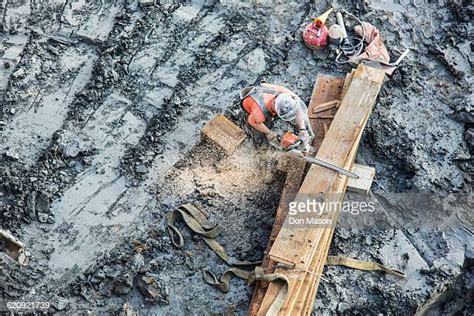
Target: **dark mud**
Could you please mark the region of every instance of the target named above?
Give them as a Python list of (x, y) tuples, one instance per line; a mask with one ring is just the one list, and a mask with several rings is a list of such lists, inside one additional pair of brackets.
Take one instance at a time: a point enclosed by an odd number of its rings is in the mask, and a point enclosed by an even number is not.
[[(330, 3), (286, 2), (254, 5), (229, 1), (191, 1), (184, 4), (141, 5), (132, 1), (108, 1), (89, 3), (78, 1), (36, 3), (36, 1), (8, 1), (3, 6), (0, 76), (0, 225), (25, 241), (32, 255), (29, 267), (22, 268), (0, 255), (0, 291), (2, 300), (50, 300), (56, 311), (121, 311), (126, 302), (135, 310), (163, 313), (246, 313), (252, 289), (240, 280), (234, 280), (230, 293), (224, 294), (204, 283), (200, 272), (207, 267), (220, 274), (227, 268), (202, 242), (185, 232), (186, 249), (173, 249), (166, 230), (166, 213), (183, 202), (196, 202), (227, 228), (219, 239), (234, 257), (250, 260), (259, 260), (266, 245), (284, 176), (275, 169), (276, 157), (264, 147), (256, 148), (248, 141), (234, 156), (224, 157), (199, 141), (199, 129), (217, 113), (223, 112), (238, 121), (238, 88), (264, 79), (289, 87), (308, 101), (318, 72), (343, 76), (351, 67), (334, 65), (334, 51), (310, 52), (302, 43), (299, 32), (309, 19), (325, 9)], [(369, 6), (351, 2), (334, 2), (379, 27), (394, 61), (407, 47), (413, 51), (384, 85), (365, 134), (357, 161), (375, 166), (377, 174), (373, 189), (384, 215), (380, 215), (381, 229), (365, 231), (355, 229), (342, 217), (331, 252), (379, 261), (410, 273), (407, 284), (381, 275), (328, 266), (314, 310), (320, 313), (364, 313), (467, 312), (473, 306), (468, 296), (472, 288), (472, 199), (426, 219), (416, 212), (416, 206), (397, 201), (395, 193), (426, 192), (455, 199), (472, 195), (474, 120), (472, 112), (472, 3), (457, 1), (416, 6), (374, 1)], [(417, 230), (408, 223), (418, 223), (427, 230)]]

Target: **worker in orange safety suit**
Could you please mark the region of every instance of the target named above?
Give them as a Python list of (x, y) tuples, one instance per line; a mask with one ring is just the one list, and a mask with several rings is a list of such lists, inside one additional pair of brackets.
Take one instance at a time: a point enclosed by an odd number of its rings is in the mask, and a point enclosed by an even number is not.
[(309, 123), (309, 119), (307, 115), (307, 108), (303, 101), (294, 93), (288, 89), (284, 87), (267, 83), (263, 83), (258, 86), (250, 86), (245, 88), (240, 91), (240, 98), (243, 109), (248, 114), (247, 123), (258, 131), (264, 134), (271, 145), (276, 148), (281, 148), (279, 141), (279, 135), (270, 128), (273, 118), (278, 117), (292, 125), (296, 133), (303, 144), (304, 149), (308, 148), (314, 136), (314, 134)]

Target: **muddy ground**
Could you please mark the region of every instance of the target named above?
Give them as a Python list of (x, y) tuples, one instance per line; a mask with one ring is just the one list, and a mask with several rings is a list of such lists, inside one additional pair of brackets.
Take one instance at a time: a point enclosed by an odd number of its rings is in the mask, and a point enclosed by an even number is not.
[(261, 259), (285, 176), (275, 168), (277, 156), (262, 144), (255, 146), (248, 140), (233, 156), (224, 157), (200, 142), (199, 129), (217, 113), (239, 120), (238, 89), (265, 80), (290, 87), (308, 103), (316, 75), (322, 73), (343, 76), (351, 69), (348, 65), (336, 66), (332, 49), (312, 53), (301, 41), (300, 32), (309, 19), (329, 7), (344, 8), (379, 27), (394, 61), (407, 47), (413, 51), (383, 86), (356, 160), (376, 167), (377, 173), (372, 196), (379, 206), (375, 223), (354, 225), (356, 218), (342, 215), (330, 253), (378, 261), (403, 271), (409, 276), (405, 282), (379, 274), (328, 266), (313, 310), (319, 314), (348, 313), (374, 314), (453, 313), (472, 314), (473, 263), (472, 164), (474, 138), (471, 4), (467, 1), (374, 1), (369, 5), (356, 1), (287, 2), (194, 1), (149, 5), (150, 1), (56, 1), (10, 0), (1, 2), (2, 24), (0, 35), (0, 212), (1, 226), (23, 239), (32, 255), (29, 267), (21, 268), (4, 255), (0, 255), (0, 294), (3, 301), (20, 300), (51, 301), (53, 311), (74, 312), (97, 311), (120, 311), (126, 302), (134, 311), (179, 314), (227, 313), (246, 314), (252, 291), (242, 280), (235, 280), (227, 295), (204, 283), (201, 274), (205, 267), (221, 274), (227, 266), (202, 243), (183, 228), (185, 248), (174, 249), (166, 231), (166, 213), (182, 203), (193, 202), (205, 208), (213, 219), (227, 228), (219, 239), (233, 257), (250, 260)]

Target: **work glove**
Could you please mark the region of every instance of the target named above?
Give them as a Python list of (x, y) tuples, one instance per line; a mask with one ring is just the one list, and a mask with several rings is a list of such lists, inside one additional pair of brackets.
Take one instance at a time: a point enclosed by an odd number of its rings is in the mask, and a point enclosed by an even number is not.
[(275, 148), (280, 149), (281, 147), (279, 141), (278, 136), (275, 132), (271, 131), (270, 133), (266, 134), (267, 139), (270, 145), (274, 147)]
[(309, 134), (307, 130), (300, 130), (298, 134), (298, 136), (302, 143), (302, 151), (305, 153), (309, 152), (310, 148), (311, 136), (310, 138)]

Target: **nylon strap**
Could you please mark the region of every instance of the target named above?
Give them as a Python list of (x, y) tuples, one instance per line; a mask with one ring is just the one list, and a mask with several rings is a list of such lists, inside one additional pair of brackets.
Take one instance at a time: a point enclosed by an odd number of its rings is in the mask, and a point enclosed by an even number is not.
[[(168, 213), (167, 218), (168, 231), (172, 242), (176, 247), (181, 248), (184, 246), (184, 240), (180, 231), (175, 225), (177, 215), (180, 214), (184, 221), (191, 230), (200, 236), (213, 251), (223, 260), (229, 265), (238, 266), (243, 265), (247, 266), (260, 264), (260, 262), (241, 261), (229, 256), (226, 252), (223, 246), (213, 239), (222, 232), (222, 227), (217, 224), (211, 224), (208, 220), (208, 214), (199, 208), (191, 204), (185, 204)], [(274, 315), (278, 313), (286, 300), (288, 292), (288, 278), (284, 275), (275, 273), (265, 274), (263, 268), (256, 266), (254, 271), (247, 271), (236, 267), (232, 267), (224, 272), (220, 279), (210, 270), (203, 270), (203, 277), (206, 283), (215, 286), (220, 290), (226, 293), (230, 290), (230, 281), (233, 275), (245, 280), (250, 284), (258, 280), (269, 282), (282, 282), (282, 288), (278, 295), (270, 307), (266, 315)]]
[(211, 270), (204, 270), (203, 275), (204, 279), (207, 283), (215, 286), (223, 292), (228, 293), (230, 286), (230, 281), (233, 275), (245, 280), (250, 284), (251, 284), (257, 280), (268, 282), (277, 282), (282, 283), (281, 289), (274, 301), (273, 301), (266, 314), (270, 316), (277, 315), (287, 298), (288, 294), (288, 286), (289, 282), (286, 276), (282, 274), (274, 273), (265, 274), (263, 268), (257, 266), (254, 271), (247, 271), (237, 268), (231, 268), (225, 271), (219, 280)]
[(369, 271), (378, 271), (386, 273), (404, 279), (407, 277), (403, 272), (396, 270), (388, 268), (379, 263), (373, 262), (362, 261), (347, 257), (343, 256), (328, 256), (326, 264), (329, 265), (336, 265), (343, 266), (355, 269)]
[(223, 228), (217, 224), (210, 224), (207, 218), (209, 216), (202, 210), (191, 204), (184, 204), (177, 209), (168, 213), (167, 218), (168, 231), (172, 242), (176, 247), (181, 248), (184, 246), (184, 240), (180, 231), (175, 225), (177, 215), (180, 214), (186, 224), (194, 233), (198, 234), (213, 251), (225, 262), (230, 265), (242, 265), (244, 266), (260, 264), (261, 262), (242, 261), (228, 255), (223, 246), (218, 243), (214, 238), (218, 236), (222, 232)]
[[(206, 243), (223, 261), (232, 266), (246, 266), (259, 264), (260, 262), (241, 261), (228, 255), (223, 246), (218, 243), (214, 238), (218, 236), (224, 229), (218, 224), (213, 224), (208, 221), (208, 214), (203, 210), (191, 204), (184, 204), (167, 214), (167, 220), (168, 230), (172, 242), (176, 247), (181, 248), (184, 246), (184, 240), (179, 230), (175, 225), (177, 215), (180, 214), (184, 221), (191, 230), (202, 238)], [(263, 268), (256, 266), (254, 271), (247, 271), (236, 267), (232, 267), (224, 272), (220, 279), (210, 270), (203, 270), (203, 277), (206, 283), (216, 286), (220, 290), (226, 293), (230, 290), (230, 281), (233, 275), (237, 277), (246, 280), (250, 285), (257, 280), (269, 282), (281, 282), (282, 284), (280, 291), (270, 307), (266, 315), (277, 315), (287, 298), (289, 281), (285, 275), (276, 273), (265, 274)], [(368, 271), (379, 271), (396, 276), (400, 278), (406, 278), (406, 275), (400, 271), (388, 268), (378, 263), (362, 261), (342, 256), (327, 256), (326, 265), (334, 265), (345, 266), (350, 268)]]

